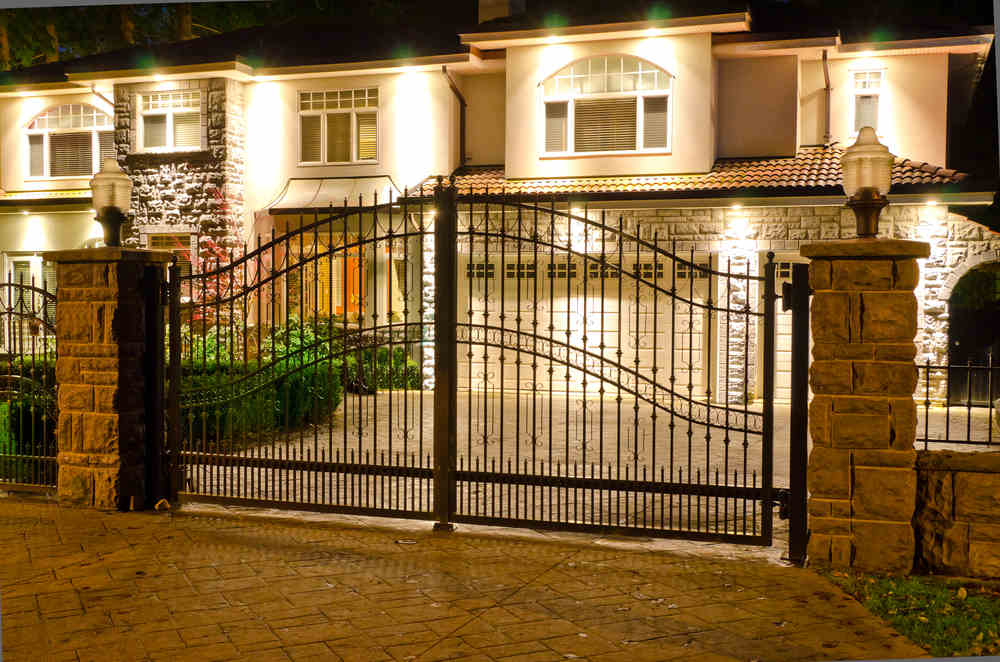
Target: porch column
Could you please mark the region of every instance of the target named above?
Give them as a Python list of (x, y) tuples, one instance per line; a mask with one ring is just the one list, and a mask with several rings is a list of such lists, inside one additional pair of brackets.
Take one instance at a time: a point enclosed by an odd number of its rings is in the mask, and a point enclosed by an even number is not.
[(814, 340), (810, 382), (814, 395), (809, 412), (810, 435), (813, 444), (808, 467), (810, 534), (808, 557), (811, 564), (873, 571), (908, 572), (914, 559), (914, 534), (911, 522), (915, 510), (916, 480), (914, 442), (917, 410), (912, 396), (916, 385), (915, 344), (917, 305), (914, 289), (920, 277), (916, 259), (929, 256), (929, 244), (914, 241), (860, 239), (805, 244), (800, 253), (810, 259), (810, 285), (814, 292), (811, 310), (811, 327)]
[(160, 315), (158, 289), (162, 283), (163, 265), (172, 259), (168, 253), (108, 247), (47, 253), (45, 258), (57, 264), (57, 371), (59, 414), (57, 431), (58, 499), (63, 502), (103, 509), (131, 510), (151, 505), (146, 502), (151, 484), (156, 482), (155, 468), (160, 451), (146, 448), (151, 439), (160, 436), (155, 426), (147, 430), (146, 421), (153, 417), (160, 386), (155, 379), (162, 374), (162, 347), (152, 347), (147, 331), (156, 329), (156, 315)]

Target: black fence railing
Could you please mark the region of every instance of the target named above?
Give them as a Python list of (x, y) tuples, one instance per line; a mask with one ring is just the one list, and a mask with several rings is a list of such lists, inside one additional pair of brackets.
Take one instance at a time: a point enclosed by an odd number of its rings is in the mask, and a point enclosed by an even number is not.
[(928, 363), (918, 366), (918, 383), (915, 397), (918, 409), (917, 443), (925, 449), (947, 445), (962, 447), (985, 447), (1000, 445), (1000, 422), (996, 405), (1000, 389), (1000, 365), (995, 365), (990, 355), (984, 364), (973, 363), (936, 365)]
[(57, 484), (56, 435), (57, 409), (55, 379), (56, 350), (55, 333), (56, 298), (45, 282), (40, 283), (18, 276), (0, 284), (0, 489), (47, 489)]

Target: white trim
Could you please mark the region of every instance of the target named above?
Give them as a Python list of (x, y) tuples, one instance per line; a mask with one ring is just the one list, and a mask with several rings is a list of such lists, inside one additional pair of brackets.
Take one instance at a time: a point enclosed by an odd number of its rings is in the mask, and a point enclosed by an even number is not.
[[(136, 144), (133, 149), (133, 153), (180, 153), (200, 151), (205, 147), (201, 141), (203, 117), (202, 108), (205, 102), (202, 96), (202, 89), (183, 89), (161, 90), (139, 93), (135, 95), (136, 116), (138, 125), (136, 133)], [(184, 146), (178, 147), (174, 145), (174, 118), (175, 114), (197, 114), (199, 119), (199, 146)], [(143, 110), (143, 99), (155, 95), (181, 93), (185, 92), (198, 93), (198, 107), (186, 106), (175, 108), (159, 108), (147, 110)], [(148, 147), (144, 146), (145, 130), (145, 117), (156, 115), (166, 115), (165, 139), (166, 144), (162, 146)]]
[[(296, 118), (298, 167), (371, 165), (378, 165), (381, 152), (381, 106), (383, 95), (381, 86), (371, 86), (331, 89), (296, 89), (296, 101), (297, 113)], [(329, 108), (301, 110), (302, 94), (311, 93), (322, 93), (375, 89), (379, 103), (374, 106), (354, 106), (347, 108)], [(350, 161), (327, 161), (327, 125), (326, 116), (331, 114), (346, 114), (350, 116)], [(357, 118), (359, 114), (374, 114), (376, 119), (376, 159), (358, 159)], [(320, 161), (302, 161), (302, 136), (301, 119), (305, 116), (320, 116)]]

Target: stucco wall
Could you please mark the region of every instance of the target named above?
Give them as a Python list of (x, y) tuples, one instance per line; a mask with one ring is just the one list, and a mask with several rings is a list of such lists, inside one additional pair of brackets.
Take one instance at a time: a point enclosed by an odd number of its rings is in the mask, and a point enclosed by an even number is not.
[[(714, 64), (709, 33), (690, 35), (517, 47), (507, 49), (506, 175), (515, 178), (706, 172), (712, 168), (715, 152), (715, 124), (711, 112), (714, 105)], [(671, 153), (666, 155), (630, 155), (541, 158), (543, 139), (543, 111), (541, 82), (570, 63), (590, 55), (627, 54), (644, 58), (674, 75), (672, 99)]]
[(28, 180), (28, 151), (26, 135), (24, 129), (35, 116), (52, 107), (67, 104), (88, 104), (113, 117), (114, 109), (96, 94), (81, 94), (49, 95), (0, 99), (0, 165), (0, 184), (4, 190), (42, 190), (88, 188), (90, 177)]
[[(853, 74), (855, 70), (884, 69), (883, 89), (879, 106), (879, 137), (897, 156), (946, 166), (946, 137), (948, 73), (948, 55), (937, 54), (841, 59), (831, 59), (829, 63), (832, 91), (831, 131), (834, 140), (845, 146), (853, 143), (857, 136), (853, 131), (853, 107), (854, 99)], [(822, 144), (825, 107), (824, 80), (821, 60), (802, 61), (802, 88), (799, 93), (801, 144)]]
[(13, 213), (0, 213), (0, 249), (6, 252), (36, 252), (41, 251), (80, 248), (94, 229), (94, 215), (87, 210), (77, 212), (47, 212), (25, 215), (19, 212)]
[(795, 55), (764, 58), (726, 59), (718, 61), (718, 91), (719, 157), (776, 156), (791, 156), (797, 152), (798, 64)]
[[(417, 184), (429, 175), (450, 172), (457, 166), (458, 146), (458, 103), (441, 71), (415, 71), (400, 74), (302, 79), (252, 83), (246, 87), (247, 161), (245, 196), (246, 207), (251, 213), (262, 209), (280, 193), (289, 178), (349, 177), (375, 175), (390, 175), (399, 189)], [(366, 87), (379, 87), (378, 162), (374, 164), (299, 166), (298, 91), (358, 89)]]
[(468, 165), (495, 165), (504, 163), (506, 106), (505, 99), (505, 73), (467, 76), (462, 79), (462, 87), (467, 103), (466, 136), (466, 151)]

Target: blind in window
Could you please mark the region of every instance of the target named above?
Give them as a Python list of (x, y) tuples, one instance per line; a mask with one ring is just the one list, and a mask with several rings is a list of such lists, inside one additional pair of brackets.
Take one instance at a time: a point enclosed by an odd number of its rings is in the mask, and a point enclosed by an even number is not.
[(29, 176), (44, 176), (44, 135), (29, 135)]
[[(43, 271), (44, 287), (47, 292), (53, 295), (56, 295), (56, 264), (46, 262), (43, 266)], [(51, 325), (55, 325), (56, 321), (56, 302), (54, 298), (46, 299), (45, 314), (45, 322)]]
[(857, 95), (855, 98), (855, 123), (854, 130), (859, 132), (861, 128), (868, 126), (877, 129), (878, 95)]
[(318, 162), (322, 160), (321, 151), (321, 116), (304, 116), (300, 118), (301, 132), (301, 162)]
[(49, 152), (50, 176), (56, 177), (63, 176), (90, 176), (93, 172), (92, 143), (92, 135), (90, 131), (79, 133), (54, 133), (49, 135)]
[(644, 139), (643, 143), (645, 148), (667, 148), (667, 113), (668, 101), (667, 97), (645, 97), (644, 102), (644, 123), (643, 127)]
[(636, 97), (620, 99), (581, 99), (576, 101), (574, 117), (575, 125), (574, 135), (575, 143), (575, 151), (582, 152), (595, 151), (636, 150)]
[(98, 136), (100, 155), (100, 163), (103, 163), (104, 159), (116, 157), (113, 132), (110, 131), (98, 132)]
[(567, 130), (567, 102), (545, 103), (545, 151), (550, 152), (561, 152), (566, 150)]
[(145, 148), (166, 147), (166, 129), (167, 119), (166, 115), (149, 115), (143, 117), (143, 144)]
[(373, 113), (358, 113), (357, 118), (358, 152), (357, 158), (361, 160), (377, 158), (377, 116)]
[(31, 285), (31, 277), (30, 262), (28, 261), (18, 260), (20, 261), (13, 261), (12, 278), (12, 282), (16, 284)]
[(351, 116), (347, 113), (336, 113), (327, 115), (327, 162), (345, 162), (351, 160), (351, 123)]
[(201, 148), (201, 126), (199, 113), (184, 113), (174, 115), (174, 146), (180, 148)]

